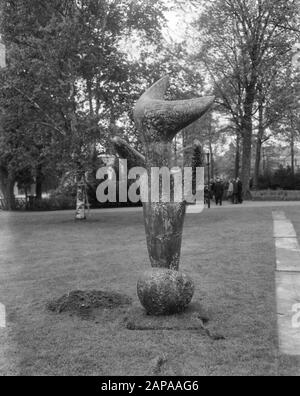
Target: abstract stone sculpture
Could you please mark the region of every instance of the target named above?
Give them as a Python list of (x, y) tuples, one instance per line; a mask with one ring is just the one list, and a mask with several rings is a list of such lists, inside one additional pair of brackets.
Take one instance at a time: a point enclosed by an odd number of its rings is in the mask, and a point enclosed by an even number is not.
[(179, 271), (183, 227), (186, 210), (186, 202), (161, 202), (162, 195), (160, 195), (160, 202), (151, 202), (151, 183), (150, 176), (152, 167), (160, 168), (165, 167), (170, 169), (175, 165), (173, 161), (173, 140), (178, 132), (203, 116), (210, 108), (214, 101), (215, 97), (206, 97), (192, 100), (172, 101), (165, 101), (164, 97), (170, 80), (165, 76), (144, 93), (137, 103), (134, 112), (135, 123), (140, 135), (144, 149), (145, 157), (132, 148), (125, 142), (119, 138), (113, 138), (114, 146), (121, 157), (135, 159), (137, 165), (146, 167), (149, 177), (148, 201), (143, 203), (147, 245), (150, 259), (153, 270), (141, 277), (138, 282), (138, 295), (141, 302), (148, 313), (154, 315), (167, 315), (183, 311), (191, 301), (194, 293), (194, 286), (191, 279)]

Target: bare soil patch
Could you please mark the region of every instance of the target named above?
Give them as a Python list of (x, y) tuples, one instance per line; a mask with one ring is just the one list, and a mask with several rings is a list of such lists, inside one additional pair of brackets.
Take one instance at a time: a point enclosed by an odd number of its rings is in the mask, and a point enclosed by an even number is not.
[(72, 315), (70, 316), (76, 315), (83, 319), (94, 319), (93, 312), (96, 310), (113, 310), (122, 307), (128, 306), (132, 304), (132, 299), (128, 296), (113, 292), (98, 291), (95, 290), (91, 291), (73, 291), (64, 295), (58, 299), (51, 301), (47, 303), (47, 310), (57, 314), (68, 313)]

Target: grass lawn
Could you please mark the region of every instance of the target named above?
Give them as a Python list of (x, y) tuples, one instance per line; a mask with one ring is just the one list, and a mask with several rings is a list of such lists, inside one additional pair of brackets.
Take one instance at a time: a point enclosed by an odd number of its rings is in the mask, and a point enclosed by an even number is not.
[[(182, 254), (181, 269), (192, 276), (196, 285), (195, 301), (199, 301), (209, 313), (211, 328), (224, 336), (225, 340), (216, 341), (196, 331), (132, 331), (126, 329), (123, 322), (128, 308), (98, 312), (95, 320), (90, 321), (66, 314), (59, 315), (48, 312), (45, 307), (48, 301), (75, 290), (99, 290), (123, 293), (137, 301), (136, 284), (139, 274), (150, 266), (146, 248), (142, 213), (93, 213), (87, 222), (77, 224), (73, 220), (73, 213), (14, 214), (0, 213), (0, 302), (6, 305), (7, 313), (7, 329), (0, 329), (0, 375), (152, 375), (151, 360), (164, 355), (168, 361), (163, 365), (161, 375), (300, 375), (300, 359), (278, 356), (275, 283), (275, 249), (272, 234), (272, 208), (207, 210), (199, 215), (188, 215), (186, 219)], [(283, 208), (294, 223), (300, 237), (300, 217), (298, 208)]]

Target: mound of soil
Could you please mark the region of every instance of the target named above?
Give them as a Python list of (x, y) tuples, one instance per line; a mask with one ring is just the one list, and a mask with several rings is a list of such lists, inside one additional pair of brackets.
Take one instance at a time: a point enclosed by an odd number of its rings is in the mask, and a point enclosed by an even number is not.
[(98, 309), (107, 310), (111, 310), (127, 306), (132, 304), (132, 299), (125, 295), (112, 292), (94, 291), (73, 291), (56, 300), (50, 301), (47, 305), (47, 310), (58, 314), (65, 313), (69, 313), (73, 315), (77, 315), (84, 319), (90, 319), (93, 311)]

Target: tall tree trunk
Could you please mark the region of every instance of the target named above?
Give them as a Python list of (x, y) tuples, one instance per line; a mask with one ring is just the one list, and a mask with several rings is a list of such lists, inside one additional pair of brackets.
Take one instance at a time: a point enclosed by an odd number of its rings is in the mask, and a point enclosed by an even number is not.
[(241, 153), (240, 151), (241, 147), (241, 135), (239, 131), (238, 130), (236, 137), (236, 146), (235, 163), (235, 178), (238, 178), (240, 175), (240, 167)]
[(244, 107), (244, 116), (242, 122), (242, 145), (243, 143), (242, 172), (241, 177), (243, 185), (244, 199), (251, 199), (250, 185), (251, 173), (252, 141), (253, 129), (252, 118), (253, 108), (255, 97), (255, 91), (256, 81), (252, 81), (247, 90), (245, 102)]
[(242, 173), (241, 177), (243, 185), (244, 191), (244, 198), (247, 199), (251, 197), (250, 187), (251, 169), (251, 164), (252, 142), (252, 134), (249, 130), (245, 131), (245, 135), (243, 138), (243, 148), (242, 169)]
[(4, 201), (3, 209), (10, 211), (14, 210), (16, 209), (16, 205), (14, 193), (14, 188), (15, 182), (14, 178), (8, 177), (3, 176), (5, 175), (0, 175), (0, 188), (3, 195)]
[(36, 199), (38, 200), (42, 200), (42, 181), (37, 179), (36, 184)]
[(211, 178), (214, 178), (215, 174), (215, 168), (214, 155), (211, 140), (209, 143), (210, 156), (211, 160), (210, 162), (211, 166)]
[(292, 127), (291, 132), (291, 145), (290, 143), (291, 149), (291, 169), (293, 185), (293, 188), (295, 188), (295, 139), (294, 130)]
[(257, 137), (256, 148), (255, 169), (254, 171), (253, 186), (254, 190), (258, 190), (259, 182), (260, 171), (261, 157), (262, 144), (262, 140), (259, 136)]
[(267, 172), (267, 166), (266, 153), (264, 147), (262, 149), (262, 170), (263, 176), (265, 176)]
[(42, 167), (40, 166), (39, 165), (37, 169), (36, 182), (36, 198), (37, 200), (41, 200), (42, 198), (42, 186), (44, 177), (42, 173)]
[(256, 144), (256, 151), (255, 166), (254, 175), (253, 186), (256, 191), (258, 188), (259, 177), (260, 173), (261, 155), (262, 147), (264, 132), (265, 132), (263, 122), (263, 114), (264, 110), (262, 104), (259, 109), (259, 127), (257, 139)]
[[(183, 162), (184, 166), (190, 166), (190, 161), (191, 159), (189, 153), (187, 151), (183, 151)], [(182, 132), (182, 137), (183, 147), (187, 147), (189, 146), (188, 135), (185, 129)]]

